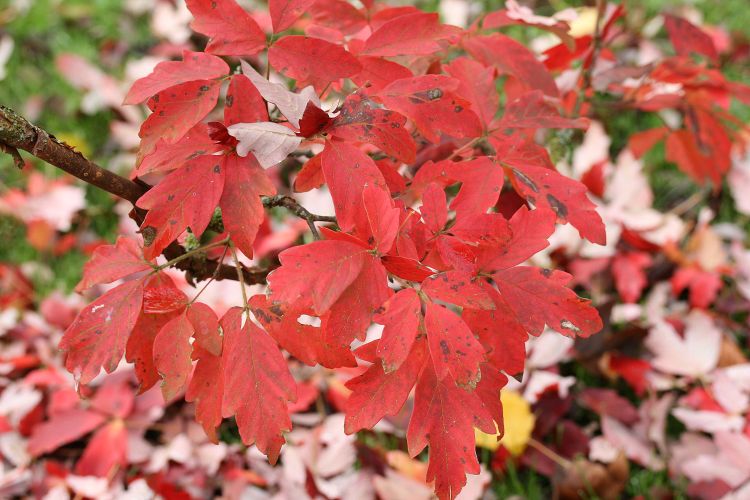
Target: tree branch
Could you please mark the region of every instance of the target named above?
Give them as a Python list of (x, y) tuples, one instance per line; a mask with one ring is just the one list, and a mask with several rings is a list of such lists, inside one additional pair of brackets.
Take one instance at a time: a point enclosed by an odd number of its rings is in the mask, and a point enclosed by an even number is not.
[(102, 168), (90, 161), (70, 146), (32, 124), (12, 110), (0, 104), (0, 143), (15, 150), (24, 150), (36, 157), (86, 182), (134, 204), (139, 197), (147, 191), (148, 187), (139, 184)]
[[(46, 162), (72, 175), (113, 195), (134, 203), (151, 187), (145, 184), (132, 181), (107, 170), (90, 161), (71, 147), (30, 122), (7, 107), (0, 105), (0, 150), (10, 153), (17, 165), (23, 162), (17, 150), (21, 149)], [(188, 281), (201, 281), (213, 277), (218, 280), (227, 279), (238, 280), (238, 274), (235, 266), (230, 266), (198, 256), (193, 256), (174, 263), (175, 267), (186, 272)], [(269, 269), (253, 269), (242, 266), (242, 277), (247, 284), (265, 283)], [(173, 260), (185, 254), (185, 250), (174, 241), (162, 252), (168, 260)], [(130, 215), (140, 226), (145, 216), (145, 211), (135, 207)]]

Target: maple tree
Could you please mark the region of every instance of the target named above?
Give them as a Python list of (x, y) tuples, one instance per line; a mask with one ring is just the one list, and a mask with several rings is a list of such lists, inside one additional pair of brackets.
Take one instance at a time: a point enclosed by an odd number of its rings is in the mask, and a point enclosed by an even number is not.
[[(61, 339), (66, 367), (84, 387), (101, 373), (114, 371), (123, 358), (134, 364), (141, 393), (160, 382), (165, 401), (182, 396), (195, 404), (196, 419), (214, 443), (223, 418), (234, 417), (244, 444), (255, 445), (275, 463), (291, 425), (290, 406), (297, 399), (297, 385), (287, 365), (287, 355), (309, 365), (363, 368), (347, 382), (346, 433), (371, 428), (387, 415), (397, 414), (413, 392), (414, 406), (406, 435), (412, 457), (429, 448), (428, 478), (441, 498), (453, 498), (478, 469), (474, 429), (501, 436), (504, 416), (499, 395), (509, 376), (523, 371), (526, 340), (548, 327), (568, 337), (588, 337), (603, 328), (598, 310), (568, 287), (571, 274), (524, 264), (547, 246), (557, 224), (571, 224), (583, 239), (602, 246), (606, 243), (605, 225), (587, 193), (597, 191), (596, 178), (577, 180), (558, 170), (540, 139), (551, 129), (587, 129), (593, 86), (591, 68), (597, 58), (607, 58), (606, 42), (615, 34), (622, 7), (600, 9), (595, 37), (570, 38), (563, 21), (551, 24), (507, 10), (488, 14), (466, 30), (440, 23), (437, 15), (365, 1), (360, 9), (336, 0), (269, 1), (271, 36), (234, 0), (188, 0), (195, 31), (209, 38), (204, 52), (184, 51), (181, 60), (162, 62), (132, 86), (124, 103), (145, 103), (151, 113), (140, 127), (140, 146), (127, 199), (134, 202), (141, 238), (120, 237), (114, 245), (99, 246), (85, 267), (79, 291), (110, 283), (117, 283), (80, 312)], [(668, 16), (666, 26), (678, 56), (634, 72), (638, 86), (619, 85), (613, 76), (609, 90), (620, 94), (624, 105), (649, 112), (675, 108), (686, 117), (682, 128), (659, 127), (630, 137), (630, 148), (639, 156), (664, 139), (667, 157), (697, 182), (719, 184), (729, 167), (731, 147), (738, 133), (726, 108), (731, 97), (750, 102), (748, 88), (729, 81), (709, 66), (718, 58), (713, 45), (688, 21)], [(242, 264), (255, 256), (255, 241), (272, 207), (286, 208), (309, 224), (308, 242), (289, 247), (258, 269)], [(198, 280), (237, 279), (239, 302), (220, 317), (196, 295), (189, 299), (164, 271), (180, 265)], [(612, 266), (618, 291), (627, 303), (637, 300), (645, 284), (640, 272), (651, 263), (646, 253), (632, 252), (617, 255)], [(292, 187), (299, 193), (326, 186), (335, 209), (335, 218), (313, 215), (292, 198), (277, 173), (279, 163), (298, 170)], [(530, 49), (497, 30), (514, 23), (566, 34), (540, 61)], [(111, 410), (82, 414), (75, 436), (100, 427)], [(700, 271), (686, 269), (672, 283), (678, 292), (701, 279)], [(561, 90), (554, 76), (578, 63), (575, 86)], [(659, 91), (677, 81), (685, 91), (679, 99)], [(267, 284), (267, 293), (246, 297), (247, 284)], [(41, 429), (35, 454), (54, 447)], [(367, 335), (374, 323), (383, 327), (378, 339)], [(116, 421), (96, 432), (120, 432)], [(699, 297), (695, 303), (706, 306), (712, 298)]]

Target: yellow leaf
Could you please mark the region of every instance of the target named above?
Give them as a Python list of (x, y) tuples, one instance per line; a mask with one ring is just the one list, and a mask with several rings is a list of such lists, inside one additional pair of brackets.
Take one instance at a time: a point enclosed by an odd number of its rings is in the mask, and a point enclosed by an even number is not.
[(597, 9), (594, 7), (584, 7), (579, 9), (578, 10), (578, 16), (570, 24), (570, 29), (568, 33), (575, 38), (587, 35), (593, 35), (595, 29), (597, 17)]
[(525, 450), (535, 425), (535, 418), (528, 403), (517, 391), (503, 390), (501, 394), (501, 401), (503, 406), (504, 434), (501, 440), (497, 440), (498, 434), (490, 435), (475, 428), (475, 438), (477, 446), (494, 451), (502, 444), (512, 455), (518, 456)]

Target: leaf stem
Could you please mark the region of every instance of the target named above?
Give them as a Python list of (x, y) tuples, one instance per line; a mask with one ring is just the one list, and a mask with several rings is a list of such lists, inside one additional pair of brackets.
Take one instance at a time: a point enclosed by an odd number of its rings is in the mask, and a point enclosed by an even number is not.
[(230, 243), (230, 239), (231, 238), (227, 237), (223, 239), (194, 249), (186, 252), (156, 267), (153, 272), (158, 272), (198, 253), (203, 251)]
[(248, 299), (245, 287), (245, 282), (242, 270), (242, 266), (238, 259), (234, 245), (230, 241), (228, 247), (230, 248), (235, 267), (237, 271), (237, 277), (240, 284), (242, 294), (243, 302), (243, 310), (248, 312)]
[(572, 466), (572, 462), (558, 454), (542, 443), (531, 437), (528, 442), (529, 445), (554, 462), (558, 465), (565, 469), (567, 469)]
[[(203, 293), (210, 283), (214, 281), (217, 277), (221, 268), (220, 266), (217, 266), (213, 274), (202, 287), (198, 292), (191, 300), (188, 305), (192, 305), (199, 297)], [(229, 245), (226, 245), (222, 255), (218, 262), (221, 263), (223, 262), (229, 249)]]

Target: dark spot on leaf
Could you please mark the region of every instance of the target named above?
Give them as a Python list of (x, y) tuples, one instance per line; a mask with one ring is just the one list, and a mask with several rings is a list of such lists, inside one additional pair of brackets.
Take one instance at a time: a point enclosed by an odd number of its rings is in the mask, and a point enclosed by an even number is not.
[(157, 234), (156, 228), (152, 226), (146, 226), (148, 227), (142, 228), (140, 232), (144, 240), (144, 245), (147, 247), (152, 245)]
[(551, 194), (548, 193), (546, 196), (547, 200), (552, 208), (556, 211), (559, 217), (563, 218), (567, 218), (568, 212), (567, 206)]
[(271, 316), (261, 309), (255, 309), (254, 308), (253, 313), (262, 323), (270, 323), (272, 320)]
[(456, 105), (454, 108), (454, 112), (459, 113), (462, 111), (463, 111), (463, 107), (459, 105)]
[(218, 164), (213, 167), (213, 172), (217, 174), (219, 174), (221, 171), (220, 164), (219, 166)]
[(540, 271), (542, 275), (546, 278), (548, 278), (551, 276), (552, 272), (552, 270), (548, 269), (541, 269)]
[(444, 356), (449, 356), (450, 354), (450, 350), (446, 340), (441, 340), (440, 343), (440, 347), (442, 352)]
[(519, 181), (525, 185), (534, 192), (538, 193), (539, 190), (535, 183), (528, 177), (524, 174), (518, 170), (514, 168), (512, 170), (514, 174), (518, 181)]

